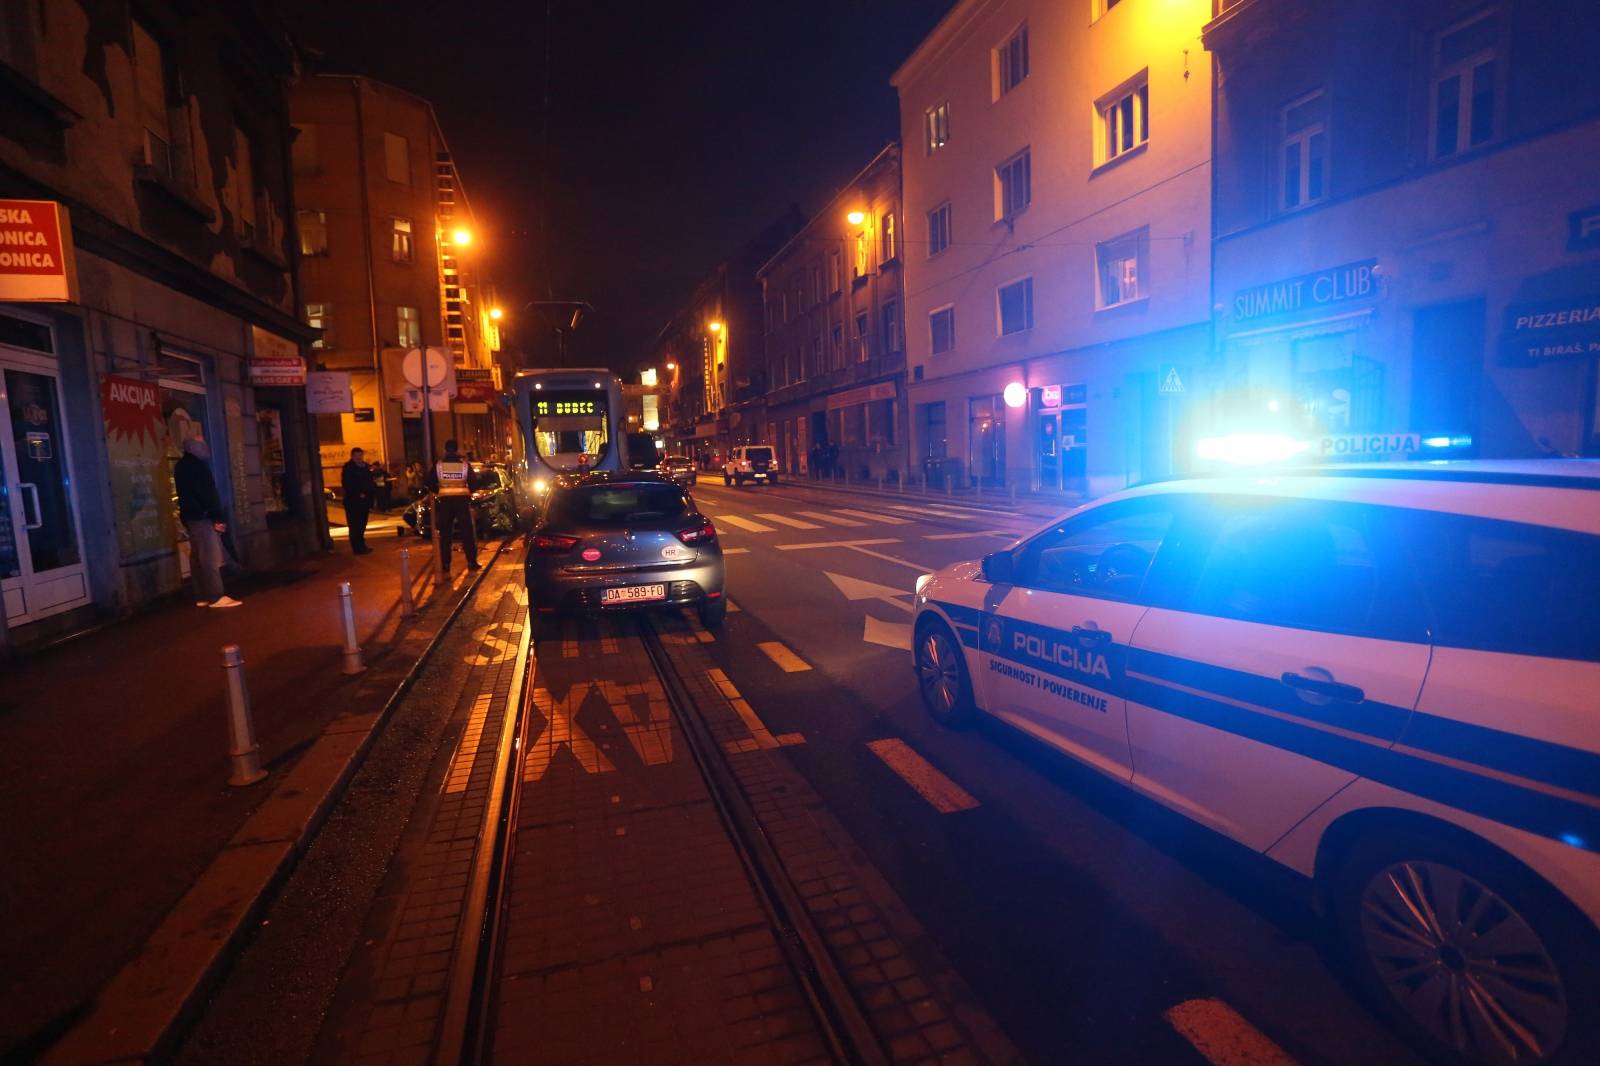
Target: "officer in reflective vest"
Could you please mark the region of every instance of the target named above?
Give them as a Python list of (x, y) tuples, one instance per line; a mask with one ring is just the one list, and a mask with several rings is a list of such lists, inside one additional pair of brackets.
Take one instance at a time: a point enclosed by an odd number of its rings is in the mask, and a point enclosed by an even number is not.
[(471, 494), (477, 485), (469, 462), (459, 455), (457, 440), (446, 440), (444, 456), (427, 475), (426, 484), (434, 496), (434, 518), (439, 538), (439, 558), (442, 574), (447, 578), (450, 572), (452, 543), (455, 527), (459, 524), (462, 548), (467, 560), (467, 571), (479, 570), (473, 517), (471, 509)]

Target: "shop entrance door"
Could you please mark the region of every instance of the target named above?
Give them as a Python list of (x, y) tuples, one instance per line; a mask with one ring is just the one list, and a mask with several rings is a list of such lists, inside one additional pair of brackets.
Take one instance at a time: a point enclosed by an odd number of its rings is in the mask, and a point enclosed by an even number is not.
[(80, 544), (80, 524), (70, 476), (70, 453), (60, 395), (59, 377), (51, 360), (37, 358), (23, 351), (0, 347), (0, 592), (9, 626), (18, 626), (86, 604), (90, 597)]

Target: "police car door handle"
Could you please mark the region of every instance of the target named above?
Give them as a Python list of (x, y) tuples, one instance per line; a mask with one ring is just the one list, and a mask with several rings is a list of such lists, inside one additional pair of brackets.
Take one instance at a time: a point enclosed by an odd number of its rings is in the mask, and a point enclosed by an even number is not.
[(1096, 628), (1088, 628), (1074, 625), (1070, 631), (1072, 637), (1082, 646), (1089, 647), (1102, 645), (1109, 642), (1111, 638), (1110, 632)]
[(1365, 699), (1364, 690), (1356, 686), (1332, 681), (1306, 677), (1292, 672), (1286, 672), (1281, 675), (1281, 680), (1285, 685), (1300, 691), (1343, 702), (1360, 703)]

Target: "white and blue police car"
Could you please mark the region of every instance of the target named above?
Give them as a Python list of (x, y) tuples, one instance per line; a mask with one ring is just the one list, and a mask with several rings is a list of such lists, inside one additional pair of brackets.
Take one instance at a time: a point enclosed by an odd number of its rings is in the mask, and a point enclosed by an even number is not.
[(1600, 461), (1379, 463), (1157, 484), (1121, 492), (1079, 508), (1005, 550), (946, 568), (918, 582), (913, 647), (919, 690), (932, 717), (953, 727), (984, 711), (1310, 878), (1363, 986), (1394, 1022), (1443, 1060), (1475, 1063), (1600, 1063)]

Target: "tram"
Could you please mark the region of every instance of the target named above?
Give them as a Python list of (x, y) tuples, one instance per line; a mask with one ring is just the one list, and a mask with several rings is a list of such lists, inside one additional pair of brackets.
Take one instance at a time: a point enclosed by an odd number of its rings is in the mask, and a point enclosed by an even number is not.
[(555, 477), (597, 471), (619, 471), (627, 469), (626, 414), (621, 380), (608, 369), (532, 369), (518, 372), (513, 383), (515, 409), (525, 448), (529, 474), (536, 492), (543, 492)]

